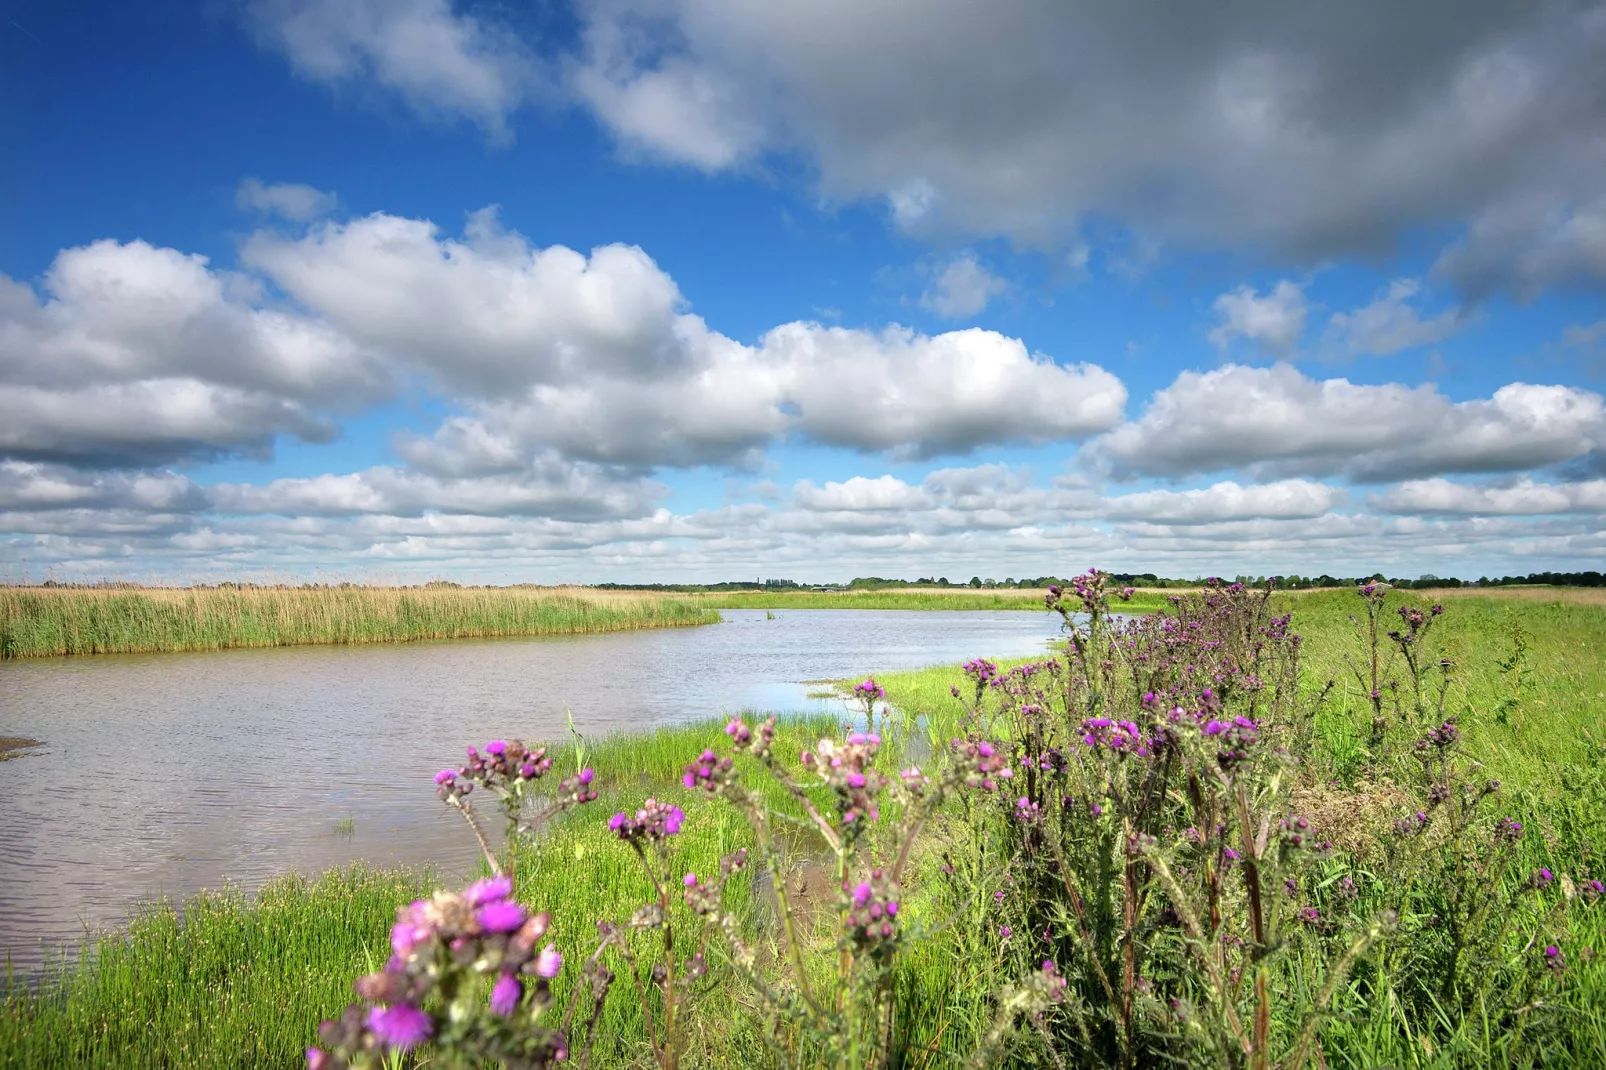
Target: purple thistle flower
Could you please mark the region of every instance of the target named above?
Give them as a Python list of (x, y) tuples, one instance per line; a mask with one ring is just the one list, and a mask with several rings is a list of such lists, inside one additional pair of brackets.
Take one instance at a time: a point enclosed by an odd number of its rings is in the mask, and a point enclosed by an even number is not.
[(871, 884), (867, 882), (862, 882), (853, 890), (853, 899), (856, 904), (862, 906), (869, 902), (873, 894), (873, 890)]
[(504, 875), (499, 875), (474, 882), (464, 891), (464, 898), (471, 906), (480, 907), (509, 898), (513, 891), (512, 880)]
[(388, 1008), (371, 1008), (368, 1018), (368, 1028), (383, 1044), (394, 1049), (403, 1050), (421, 1042), (433, 1034), (434, 1026), (432, 1018), (420, 1009), (404, 1002)]
[(513, 974), (503, 973), (493, 987), (490, 1000), (490, 1006), (493, 1013), (505, 1017), (511, 1015), (516, 1008), (523, 994), (523, 985)]
[(308, 1047), (305, 1053), (308, 1070), (326, 1070), (331, 1064), (329, 1054), (316, 1047)]
[(508, 933), (516, 931), (523, 926), (525, 919), (524, 909), (515, 903), (506, 901), (496, 901), (481, 907), (475, 918), (483, 930), (493, 933)]
[(406, 919), (400, 919), (393, 926), (391, 932), (391, 944), (395, 955), (406, 957), (417, 945), (426, 942), (431, 938), (433, 931), (429, 926), (416, 923)]
[(578, 775), (579, 782), (583, 785), (590, 785), (594, 778), (594, 772), (591, 768), (587, 767), (581, 770)]
[(683, 886), (689, 889), (694, 888), (698, 885), (698, 879), (694, 872), (688, 872), (683, 879)]
[(613, 815), (609, 822), (610, 831), (619, 832), (629, 820), (628, 815), (622, 811)]
[(455, 780), (457, 774), (455, 770), (451, 769), (443, 769), (434, 776), (434, 783), (438, 786), (446, 784)]
[(506, 753), (507, 746), (506, 742), (501, 740), (494, 740), (486, 744), (485, 751), (490, 754), (499, 757)]
[(548, 944), (538, 955), (535, 962), (535, 971), (538, 976), (549, 980), (556, 977), (562, 968), (563, 957), (552, 944)]

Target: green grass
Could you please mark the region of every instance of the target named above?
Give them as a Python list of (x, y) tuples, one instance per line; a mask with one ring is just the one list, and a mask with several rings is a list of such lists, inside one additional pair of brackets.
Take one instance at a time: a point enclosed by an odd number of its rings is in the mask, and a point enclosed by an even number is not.
[(225, 1067), (288, 1066), (309, 1041), (317, 1021), (349, 1000), (353, 970), (361, 970), (366, 957), (382, 956), (395, 908), (427, 887), (427, 878), (357, 869), (332, 872), (313, 882), (292, 876), (266, 886), (252, 903), (236, 891), (193, 897), (184, 903), (181, 917), (170, 901), (157, 904), (135, 917), (126, 934), (109, 935), (91, 944), (77, 958), (51, 967), (33, 993), (14, 979), (0, 1006), (0, 1064), (9, 1067)]
[[(350, 981), (382, 958), (392, 911), (429, 883), (427, 878), (359, 870), (273, 884), (252, 904), (236, 894), (191, 899), (180, 917), (169, 904), (146, 912), (123, 934), (105, 935), (82, 957), (57, 965), (38, 991), (15, 986), (5, 995), (0, 1022), (0, 1066), (292, 1066), (322, 1018), (336, 1015), (350, 998)], [(1449, 707), (1461, 719), (1467, 752), (1504, 783), (1499, 812), (1517, 815), (1530, 829), (1513, 882), (1543, 864), (1560, 873), (1606, 873), (1606, 746), (1606, 606), (1523, 599), (1459, 597), (1440, 626), (1447, 649), (1462, 668)], [(723, 750), (722, 724), (708, 723), (584, 742), (585, 761), (598, 770), (603, 799), (557, 822), (517, 863), (519, 898), (552, 911), (557, 944), (572, 964), (587, 953), (599, 918), (622, 918), (647, 897), (647, 884), (631, 856), (605, 829), (605, 816), (652, 796), (677, 800), (688, 812), (676, 866), (706, 873), (723, 853), (748, 843), (747, 827), (730, 807), (693, 797), (678, 784), (682, 765), (707, 744)], [(1321, 1034), (1329, 1067), (1606, 1066), (1606, 909), (1605, 905), (1569, 924), (1567, 973), (1561, 989), (1511, 1023), (1469, 1015), (1405, 1011), (1403, 979), (1368, 964), (1339, 998), (1338, 1013)], [(995, 948), (980, 957), (957, 926), (935, 931), (912, 944), (895, 983), (917, 1050), (909, 1066), (954, 1066), (989, 1018), (989, 994), (1024, 965)], [(1308, 647), (1307, 687), (1340, 681), (1318, 725), (1311, 780), (1341, 806), (1361, 809), (1381, 781), (1401, 772), (1366, 760), (1368, 710), (1343, 661), (1358, 600), (1352, 593), (1286, 595)], [(720, 980), (697, 998), (686, 1066), (773, 1066), (757, 1015), (739, 988)], [(947, 689), (962, 679), (957, 667), (877, 675), (901, 710), (919, 717), (937, 740), (955, 731), (958, 708)], [(605, 1011), (595, 1066), (631, 1067), (649, 1064), (640, 1007), (622, 978)], [(1517, 625), (1530, 634), (1525, 683), (1502, 719), (1497, 713), (1513, 682), (1491, 666), (1509, 654)], [(834, 718), (784, 723), (777, 751), (788, 755), (833, 727)], [(959, 905), (923, 893), (917, 876), (908, 891), (913, 914), (936, 924)], [(1380, 909), (1393, 893), (1385, 872), (1363, 886)], [(922, 746), (918, 738), (898, 738), (884, 764), (891, 767)], [(566, 743), (554, 751), (559, 774), (572, 768), (577, 757)], [(750, 921), (763, 911), (756, 895), (738, 889)], [(790, 804), (775, 788), (766, 788), (768, 801), (785, 810)], [(1282, 983), (1314, 983), (1295, 970)]]
[[(898, 610), (1009, 610), (1043, 612), (1045, 590), (1020, 589), (917, 588), (889, 590), (724, 592), (688, 596), (702, 606), (718, 609), (865, 609)], [(1165, 596), (1171, 592), (1144, 590), (1136, 593), (1132, 601), (1118, 605), (1120, 611), (1148, 611), (1165, 605)]]
[(429, 639), (593, 633), (712, 623), (719, 614), (681, 597), (595, 591), (578, 588), (388, 588), (347, 586), (314, 588), (158, 588), (137, 590), (80, 588), (0, 588), (0, 659), (107, 653), (136, 653), (320, 644), (394, 643)]

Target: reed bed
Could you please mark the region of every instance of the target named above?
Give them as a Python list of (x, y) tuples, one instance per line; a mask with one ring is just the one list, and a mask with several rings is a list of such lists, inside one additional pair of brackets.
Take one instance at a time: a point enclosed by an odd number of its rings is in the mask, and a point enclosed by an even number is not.
[(417, 640), (578, 634), (706, 624), (719, 620), (715, 611), (681, 597), (577, 588), (337, 587), (228, 587), (131, 589), (0, 587), (0, 659), (92, 654), (222, 650), (226, 648), (409, 642)]

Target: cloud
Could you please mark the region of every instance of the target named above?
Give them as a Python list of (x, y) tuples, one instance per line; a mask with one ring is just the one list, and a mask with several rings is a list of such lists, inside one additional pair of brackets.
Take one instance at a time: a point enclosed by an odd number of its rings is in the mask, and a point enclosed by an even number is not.
[(465, 117), (497, 137), (506, 136), (509, 114), (533, 93), (540, 72), (530, 51), (510, 29), (490, 21), (454, 11), (451, 0), (249, 0), (247, 18), (262, 43), (284, 54), (298, 74), (310, 80), (337, 86), (369, 80), (401, 96), (416, 111), (428, 117)]
[(1008, 283), (988, 272), (972, 254), (966, 253), (952, 258), (936, 276), (931, 286), (920, 298), (921, 306), (945, 318), (969, 318), (982, 312), (993, 297), (1003, 293), (1008, 289)]
[(1251, 519), (1303, 519), (1323, 516), (1348, 497), (1344, 489), (1302, 479), (1290, 479), (1267, 484), (1244, 486), (1232, 481), (1220, 482), (1205, 488), (1180, 491), (1158, 490), (1122, 495), (1108, 499), (1105, 504), (1107, 514), (1118, 519), (1142, 520), (1167, 524), (1192, 525)]
[(239, 208), (271, 215), (276, 215), (293, 222), (305, 223), (326, 215), (333, 211), (337, 203), (336, 195), (302, 184), (280, 184), (266, 185), (254, 177), (249, 177), (242, 181), (236, 192), (236, 203)]
[(1606, 513), (1606, 478), (1570, 483), (1539, 483), (1526, 476), (1512, 482), (1496, 484), (1470, 484), (1435, 478), (1402, 483), (1374, 498), (1375, 506), (1385, 512), (1410, 515), (1470, 515), (1493, 516), (1562, 514), (1578, 513), (1593, 514)]
[(914, 507), (927, 507), (931, 498), (918, 489), (891, 475), (883, 475), (874, 479), (858, 475), (842, 482), (830, 481), (819, 487), (809, 480), (800, 480), (794, 488), (794, 500), (800, 508), (816, 511), (861, 511), (904, 510)]
[[(884, 199), (900, 227), (1005, 236), (1029, 242), (1066, 237), (1088, 215), (1110, 218), (1165, 241), (1268, 250), (1309, 263), (1361, 251), (1385, 251), (1403, 231), (1482, 218), (1526, 197), (1550, 213), (1606, 194), (1606, 145), (1598, 119), (1605, 78), (1606, 15), (1595, 5), (1432, 2), (1405, 10), (1379, 0), (1324, 7), (1261, 5), (1179, 12), (1169, 5), (1018, 0), (982, 7), (960, 0), (913, 4), (757, 4), (744, 0), (591, 0), (581, 4), (583, 98), (628, 146), (709, 169), (742, 166), (766, 152), (804, 154), (828, 199)], [(1542, 255), (1542, 275), (1588, 268), (1575, 257)], [(617, 101), (634, 95), (650, 102), (626, 109)]]
[(134, 473), (112, 472), (88, 472), (70, 467), (13, 461), (0, 461), (0, 510), (50, 511), (71, 509), (122, 510), (145, 512), (194, 512), (205, 508), (206, 493), (186, 476), (166, 470)]
[(1285, 363), (1267, 369), (1230, 365), (1207, 373), (1183, 372), (1170, 386), (1156, 393), (1141, 417), (1098, 438), (1087, 446), (1089, 463), (1123, 479), (1146, 475), (1175, 477), (1238, 468), (1258, 478), (1341, 475), (1360, 482), (1383, 482), (1442, 474), (1518, 471), (1586, 456), (1606, 439), (1606, 412), (1600, 395), (1572, 387), (1511, 383), (1487, 398), (1454, 403), (1430, 386), (1360, 385), (1341, 378), (1314, 381)]
[(384, 365), (337, 331), (304, 317), (256, 306), (250, 281), (210, 270), (206, 258), (140, 242), (103, 241), (59, 252), (44, 278), (44, 295), (0, 275), (0, 455), (111, 465), (143, 465), (239, 452), (264, 453), (281, 432), (312, 441), (328, 440), (334, 430), (321, 412), (382, 397), (391, 387)]
[(1120, 420), (1127, 390), (1116, 376), (1093, 364), (1062, 365), (1042, 355), (1031, 354), (1019, 340), (976, 328), (929, 336), (894, 326), (877, 333), (794, 322), (771, 330), (761, 341), (760, 353), (790, 370), (788, 397), (799, 409), (794, 426), (814, 441), (864, 450), (894, 450), (917, 456), (963, 453), (985, 444), (1036, 443), (1083, 438)]
[(1221, 322), (1210, 332), (1210, 340), (1219, 347), (1226, 348), (1233, 339), (1241, 337), (1256, 343), (1263, 349), (1278, 356), (1287, 357), (1295, 351), (1305, 330), (1308, 307), (1302, 288), (1291, 281), (1282, 280), (1263, 296), (1247, 285), (1217, 298), (1213, 306)]
[(559, 246), (541, 249), (498, 227), (493, 212), (475, 213), (462, 240), (444, 237), (432, 223), (378, 214), (341, 224), (322, 224), (300, 238), (258, 233), (243, 249), (243, 260), (356, 343), (426, 372), (471, 410), (429, 440), (403, 440), (409, 458), (442, 471), (487, 463), (510, 464), (535, 446), (551, 446), (580, 459), (640, 466), (754, 462), (759, 451), (785, 434), (866, 451), (894, 450), (913, 456), (962, 453), (985, 444), (1076, 440), (1116, 424), (1127, 396), (1119, 379), (1094, 364), (1062, 365), (996, 332), (972, 329), (929, 336), (894, 325), (877, 332), (794, 321), (769, 330), (753, 346), (734, 342), (689, 312), (677, 285), (639, 248), (614, 244), (584, 254)]
[(385, 465), (350, 474), (280, 479), (264, 485), (222, 484), (212, 490), (213, 505), (222, 512), (238, 514), (276, 513), (287, 516), (347, 516), (357, 514), (416, 516), (429, 512), (491, 516), (533, 516), (572, 521), (589, 521), (644, 515), (664, 491), (662, 487), (639, 479), (620, 479), (595, 466), (577, 465), (549, 452), (514, 476), (447, 478)]
[(1438, 344), (1459, 331), (1467, 321), (1465, 313), (1459, 307), (1452, 307), (1426, 320), (1407, 302), (1421, 291), (1420, 279), (1397, 279), (1390, 284), (1387, 291), (1370, 304), (1349, 313), (1337, 313), (1330, 319), (1330, 327), (1338, 344), (1345, 352), (1384, 357), (1403, 350)]
[[(1582, 283), (1599, 287), (1606, 284), (1606, 194), (1580, 204), (1530, 194), (1502, 202), (1479, 213), (1463, 237), (1446, 249), (1434, 264), (1432, 272), (1453, 282), (1471, 297), (1480, 300), (1502, 291), (1521, 301), (1530, 301), (1552, 286)], [(1599, 133), (1584, 139), (1606, 143)]]

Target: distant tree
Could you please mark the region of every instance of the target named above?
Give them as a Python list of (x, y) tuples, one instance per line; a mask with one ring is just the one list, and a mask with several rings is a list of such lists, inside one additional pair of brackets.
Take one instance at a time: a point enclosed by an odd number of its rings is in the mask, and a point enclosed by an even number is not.
[(974, 576), (969, 583), (970, 588), (980, 588), (983, 586), (983, 582), (980, 577)]

